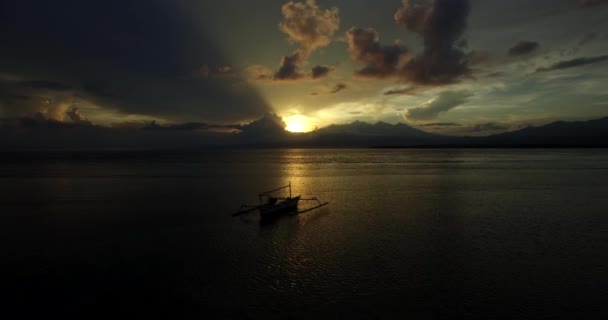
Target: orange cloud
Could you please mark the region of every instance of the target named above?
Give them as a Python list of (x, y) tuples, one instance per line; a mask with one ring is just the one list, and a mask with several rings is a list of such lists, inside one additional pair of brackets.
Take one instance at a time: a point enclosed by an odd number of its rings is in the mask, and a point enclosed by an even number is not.
[(330, 43), (333, 35), (338, 30), (340, 20), (338, 14), (338, 10), (335, 6), (329, 9), (323, 10), (318, 7), (314, 0), (308, 0), (304, 3), (291, 1), (282, 6), (282, 12), (284, 19), (279, 25), (279, 29), (288, 35), (291, 41), (299, 44), (307, 55), (318, 48), (326, 46)]

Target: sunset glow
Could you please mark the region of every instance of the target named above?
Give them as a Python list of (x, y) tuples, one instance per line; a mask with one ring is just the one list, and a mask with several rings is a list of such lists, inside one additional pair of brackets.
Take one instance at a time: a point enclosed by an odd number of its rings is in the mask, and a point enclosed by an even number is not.
[[(306, 132), (354, 122), (404, 124), (428, 133), (450, 136), (488, 136), (559, 121), (583, 121), (607, 117), (608, 101), (605, 89), (608, 74), (608, 0), (494, 0), (478, 1), (466, 0), (320, 1), (316, 0), (204, 1), (161, 1), (123, 0), (124, 7), (140, 13), (135, 21), (129, 11), (121, 11), (101, 0), (75, 2), (59, 0), (47, 3), (33, 16), (29, 1), (10, 1), (1, 8), (9, 14), (0, 19), (0, 129), (7, 126), (17, 130), (25, 123), (47, 127), (63, 126), (78, 129), (103, 129), (126, 135), (122, 129), (144, 129), (165, 135), (210, 134), (204, 138), (181, 138), (180, 142), (227, 143), (212, 134), (250, 131), (242, 136), (279, 139), (284, 132)], [(107, 25), (106, 17), (112, 16), (112, 27), (88, 30), (85, 38), (76, 26)], [(32, 136), (32, 143), (68, 143), (62, 138), (43, 140)], [(124, 141), (127, 137), (114, 140), (101, 137), (95, 141)], [(139, 138), (139, 130), (126, 136)], [(80, 140), (88, 148), (87, 138)]]
[(286, 130), (292, 132), (307, 132), (312, 130), (313, 128), (310, 127), (309, 122), (307, 117), (300, 115), (295, 115), (293, 116), (285, 117), (284, 119), (286, 123)]

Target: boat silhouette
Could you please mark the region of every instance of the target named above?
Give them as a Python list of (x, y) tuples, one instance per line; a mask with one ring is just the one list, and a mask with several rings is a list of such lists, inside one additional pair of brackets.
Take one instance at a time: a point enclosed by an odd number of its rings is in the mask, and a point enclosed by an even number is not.
[[(329, 204), (329, 202), (321, 202), (317, 197), (309, 198), (303, 198), (299, 195), (294, 197), (292, 195), (291, 182), (290, 184), (272, 190), (263, 192), (259, 194), (260, 204), (256, 205), (252, 205), (242, 204), (238, 212), (232, 214), (233, 217), (253, 212), (258, 210), (261, 219), (270, 219), (278, 217), (284, 214), (297, 214), (313, 210)], [(303, 210), (298, 210), (298, 205), (300, 201), (315, 201), (318, 203), (314, 206)], [(285, 189), (289, 189), (289, 197), (278, 197), (274, 194)]]

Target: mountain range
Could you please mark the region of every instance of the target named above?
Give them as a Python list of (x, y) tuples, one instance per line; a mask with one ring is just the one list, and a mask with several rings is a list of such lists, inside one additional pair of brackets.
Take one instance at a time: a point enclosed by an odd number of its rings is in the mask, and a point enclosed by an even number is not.
[(174, 126), (149, 125), (142, 127), (113, 128), (86, 124), (66, 124), (58, 122), (46, 121), (30, 123), (21, 121), (18, 126), (0, 126), (0, 151), (37, 150), (189, 150), (212, 148), (367, 148), (371, 147), (388, 148), (457, 148), (496, 147), (500, 148), (523, 147), (608, 147), (608, 117), (594, 120), (570, 122), (560, 121), (541, 126), (528, 127), (514, 131), (486, 136), (450, 136), (426, 132), (403, 123), (393, 124), (378, 122), (374, 124), (357, 121), (349, 124), (331, 125), (306, 133), (292, 133), (285, 131), (283, 123), (267, 115), (247, 125), (231, 126), (227, 128), (202, 124), (193, 124)]
[(467, 136), (461, 137), (436, 134), (426, 132), (402, 123), (393, 125), (383, 122), (372, 124), (358, 121), (348, 124), (327, 126), (305, 135), (307, 139), (291, 139), (296, 145), (304, 147), (424, 147), (563, 147), (608, 147), (608, 117), (594, 120), (570, 122), (560, 121), (541, 126), (533, 126), (509, 132), (487, 136), (477, 137)]

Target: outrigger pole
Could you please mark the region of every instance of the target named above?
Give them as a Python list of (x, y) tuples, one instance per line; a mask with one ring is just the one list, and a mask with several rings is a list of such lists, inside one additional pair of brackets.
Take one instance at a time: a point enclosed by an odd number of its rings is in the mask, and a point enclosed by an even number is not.
[(261, 197), (273, 192), (274, 192), (287, 188), (289, 188), (290, 192), (290, 198), (291, 196), (291, 185), (289, 182), (289, 185), (285, 186), (272, 190), (263, 192), (259, 194), (259, 197)]
[(242, 205), (241, 208), (247, 208), (249, 209), (242, 210), (238, 212), (232, 214), (233, 217), (243, 214), (251, 212), (260, 208), (262, 206), (248, 206)]
[(314, 198), (301, 198), (300, 201), (315, 201), (319, 204), (315, 206), (301, 211), (296, 212), (299, 213), (297, 214), (307, 212), (324, 206), (329, 204), (329, 202), (323, 202), (323, 203), (316, 197), (312, 197)]

